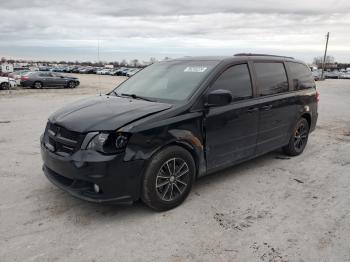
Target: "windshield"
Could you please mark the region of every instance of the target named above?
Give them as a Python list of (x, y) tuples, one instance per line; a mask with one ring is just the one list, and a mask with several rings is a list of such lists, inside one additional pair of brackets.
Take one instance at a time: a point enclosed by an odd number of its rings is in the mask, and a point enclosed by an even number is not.
[(164, 62), (156, 63), (142, 70), (116, 88), (113, 92), (117, 95), (132, 95), (135, 97), (141, 97), (156, 101), (183, 101), (187, 99), (192, 95), (202, 82), (209, 74), (214, 67), (220, 62), (217, 61), (168, 61)]

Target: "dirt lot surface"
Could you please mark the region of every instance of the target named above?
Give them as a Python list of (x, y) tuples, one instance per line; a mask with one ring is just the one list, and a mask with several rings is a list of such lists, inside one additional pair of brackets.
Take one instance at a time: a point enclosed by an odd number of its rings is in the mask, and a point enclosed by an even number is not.
[(88, 96), (107, 91), (125, 78), (108, 76), (80, 75), (82, 85), (76, 89), (48, 90), (26, 90), (0, 91), (0, 201), (0, 261), (171, 261), (350, 261), (350, 80), (328, 80), (317, 83), (321, 96), (317, 129), (311, 136), (307, 148), (301, 156), (290, 158), (277, 151), (199, 180), (195, 185), (189, 197), (179, 208), (163, 213), (153, 212), (141, 203), (126, 207), (92, 204), (75, 199), (53, 186), (44, 176), (41, 169), (42, 164), (39, 149), (39, 137), (50, 114), (67, 103)]

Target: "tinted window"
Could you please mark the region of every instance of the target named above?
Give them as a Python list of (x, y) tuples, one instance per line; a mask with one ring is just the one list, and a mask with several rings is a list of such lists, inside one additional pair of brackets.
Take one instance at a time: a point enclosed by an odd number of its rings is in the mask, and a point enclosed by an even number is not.
[(293, 86), (295, 90), (305, 89), (314, 87), (314, 82), (312, 74), (310, 70), (306, 65), (298, 63), (290, 62), (287, 63), (289, 69), (290, 69)]
[(42, 77), (47, 77), (51, 75), (48, 73), (40, 73), (39, 76)]
[(275, 94), (288, 91), (288, 83), (286, 74), (285, 69), (283, 63), (255, 63), (255, 69), (257, 77), (257, 84), (260, 91), (260, 96)]
[(252, 96), (251, 80), (247, 64), (243, 64), (239, 65), (233, 66), (223, 72), (215, 82), (211, 88), (213, 90), (223, 89), (231, 91), (234, 100), (238, 100), (248, 98)]

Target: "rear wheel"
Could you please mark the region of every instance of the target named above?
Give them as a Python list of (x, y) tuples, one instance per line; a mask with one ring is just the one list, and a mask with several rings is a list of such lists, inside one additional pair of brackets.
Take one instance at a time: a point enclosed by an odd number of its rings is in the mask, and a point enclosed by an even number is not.
[(155, 155), (150, 162), (145, 172), (141, 197), (144, 203), (153, 209), (159, 211), (163, 211), (171, 209), (181, 204), (186, 198), (190, 192), (195, 175), (196, 170), (195, 163), (191, 154), (183, 148), (178, 146), (173, 146), (166, 148)]
[(299, 119), (294, 129), (293, 128), (293, 133), (289, 141), (288, 145), (287, 145), (282, 149), (286, 152), (285, 153), (289, 155), (294, 156), (301, 154), (304, 150), (306, 146), (308, 140), (309, 130), (309, 126), (308, 121), (304, 118), (300, 118), (302, 119)]
[(4, 90), (8, 90), (10, 87), (9, 83), (5, 82), (3, 82), (2, 84), (1, 82), (0, 89)]
[(43, 84), (41, 82), (37, 81), (38, 82), (34, 82), (33, 87), (37, 89), (41, 89), (43, 86)]

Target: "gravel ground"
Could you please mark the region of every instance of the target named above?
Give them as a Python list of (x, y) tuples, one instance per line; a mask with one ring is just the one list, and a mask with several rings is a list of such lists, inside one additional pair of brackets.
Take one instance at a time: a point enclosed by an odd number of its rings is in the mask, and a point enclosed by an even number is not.
[(0, 200), (0, 261), (205, 261), (350, 261), (350, 193), (350, 80), (328, 80), (317, 83), (321, 96), (317, 129), (311, 136), (307, 148), (301, 156), (290, 158), (277, 151), (204, 178), (196, 183), (189, 197), (179, 208), (163, 213), (153, 212), (141, 203), (126, 207), (92, 204), (75, 199), (53, 186), (42, 174), (39, 148), (39, 137), (43, 130), (48, 116), (63, 105), (86, 96), (108, 91), (125, 78), (108, 76), (80, 75), (82, 85), (73, 90), (22, 90), (0, 91)]

